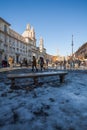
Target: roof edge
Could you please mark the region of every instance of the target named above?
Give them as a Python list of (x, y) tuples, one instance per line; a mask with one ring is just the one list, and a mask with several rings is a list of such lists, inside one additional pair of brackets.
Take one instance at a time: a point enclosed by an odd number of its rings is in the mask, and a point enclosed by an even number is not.
[(1, 20), (10, 26), (11, 24), (7, 22), (7, 21), (0, 17), (0, 21)]

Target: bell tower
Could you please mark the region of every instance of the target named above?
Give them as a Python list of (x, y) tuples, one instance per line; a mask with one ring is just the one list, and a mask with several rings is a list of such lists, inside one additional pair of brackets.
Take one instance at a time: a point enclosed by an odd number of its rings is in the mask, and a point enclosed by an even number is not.
[(40, 39), (40, 42), (39, 46), (40, 52), (43, 52), (44, 46), (44, 42), (42, 36)]
[(30, 31), (31, 28), (29, 23), (28, 25), (27, 23), (26, 30)]

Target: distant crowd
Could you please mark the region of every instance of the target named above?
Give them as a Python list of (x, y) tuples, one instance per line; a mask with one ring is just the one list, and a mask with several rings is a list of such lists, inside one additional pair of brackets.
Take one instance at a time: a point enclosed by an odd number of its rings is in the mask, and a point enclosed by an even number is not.
[[(44, 70), (49, 67), (55, 68), (54, 67), (59, 68), (62, 69), (60, 68), (67, 69), (73, 69), (71, 68), (77, 69), (81, 67), (87, 67), (87, 61), (74, 60), (70, 60), (66, 61), (65, 59), (62, 61), (58, 61), (51, 63), (50, 64), (49, 59), (46, 59), (46, 61), (43, 57), (39, 57), (39, 59), (35, 59), (37, 58), (34, 56), (33, 56), (31, 61), (28, 62), (26, 58), (25, 58), (21, 61), (17, 63), (21, 66), (20, 67), (24, 66), (29, 67), (27, 66), (31, 66), (32, 72), (36, 71), (37, 72), (39, 70), (43, 71)], [(1, 67), (14, 67), (15, 66), (14, 59), (11, 57), (9, 57), (8, 61), (6, 60), (2, 60)]]
[[(36, 71), (38, 71), (39, 68), (41, 71), (46, 70), (44, 69), (48, 67), (48, 61), (44, 61), (44, 58), (43, 57), (39, 57), (39, 59), (35, 59), (37, 58), (34, 56), (32, 58), (32, 61), (28, 63), (27, 59), (25, 58), (21, 61), (17, 63), (21, 66), (20, 67), (24, 66), (29, 67), (27, 66), (31, 66), (33, 72)], [(12, 57), (9, 57), (8, 61), (6, 60), (2, 60), (1, 66), (4, 67), (14, 67), (14, 63), (15, 65), (14, 60)]]

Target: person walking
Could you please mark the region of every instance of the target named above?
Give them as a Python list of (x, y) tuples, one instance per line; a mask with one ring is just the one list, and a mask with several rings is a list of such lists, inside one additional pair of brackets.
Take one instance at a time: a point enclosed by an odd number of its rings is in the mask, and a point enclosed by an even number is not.
[(34, 70), (38, 71), (36, 63), (36, 59), (34, 55), (33, 57), (32, 64), (32, 70), (34, 73)]
[(39, 61), (41, 72), (44, 68), (44, 61), (43, 57), (40, 57)]

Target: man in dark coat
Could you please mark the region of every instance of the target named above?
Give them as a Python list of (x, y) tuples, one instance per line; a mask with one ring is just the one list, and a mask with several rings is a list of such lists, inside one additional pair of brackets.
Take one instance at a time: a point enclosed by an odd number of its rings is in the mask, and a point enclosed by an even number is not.
[(37, 67), (36, 60), (35, 56), (33, 56), (32, 65), (32, 70), (33, 72), (36, 68), (36, 72), (38, 70)]

